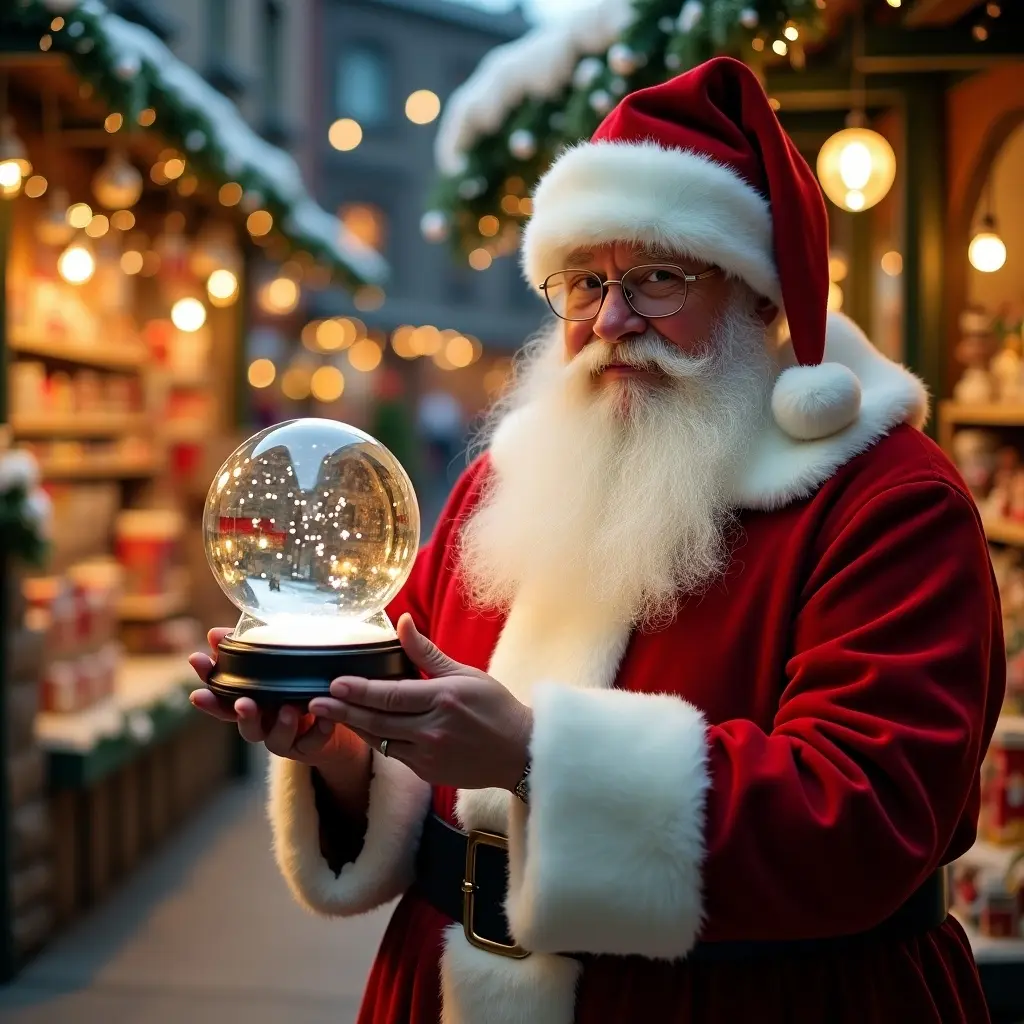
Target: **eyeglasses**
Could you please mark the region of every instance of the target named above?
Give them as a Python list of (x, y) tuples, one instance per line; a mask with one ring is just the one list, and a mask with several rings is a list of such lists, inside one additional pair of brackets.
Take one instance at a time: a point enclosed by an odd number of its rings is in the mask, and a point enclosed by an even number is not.
[(719, 273), (719, 268), (714, 267), (697, 274), (687, 274), (677, 266), (661, 264), (632, 267), (623, 274), (620, 280), (603, 280), (596, 272), (581, 270), (564, 270), (549, 275), (541, 286), (551, 310), (561, 319), (569, 321), (587, 321), (595, 318), (601, 309), (609, 286), (615, 284), (620, 286), (627, 303), (639, 315), (647, 319), (669, 316), (682, 310), (685, 304), (690, 283), (706, 279)]

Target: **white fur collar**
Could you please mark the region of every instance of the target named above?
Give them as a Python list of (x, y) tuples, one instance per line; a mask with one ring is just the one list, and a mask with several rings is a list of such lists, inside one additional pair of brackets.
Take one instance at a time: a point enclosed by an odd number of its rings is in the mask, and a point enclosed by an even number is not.
[[(850, 319), (839, 313), (828, 314), (824, 363), (816, 367), (797, 367), (788, 343), (778, 351), (781, 372), (772, 406), (776, 416), (753, 442), (746, 460), (737, 471), (733, 485), (734, 503), (737, 508), (773, 510), (810, 496), (840, 468), (903, 422), (921, 428), (928, 415), (928, 396), (923, 383), (907, 369), (882, 355)], [(512, 424), (519, 413), (514, 412), (497, 428), (489, 449), (496, 465), (501, 465), (503, 444), (511, 443)], [(783, 429), (779, 421), (791, 425), (800, 417), (804, 440)], [(788, 409), (780, 409), (779, 397), (785, 386)], [(836, 385), (846, 393), (827, 394), (829, 385)], [(840, 420), (834, 418), (844, 404), (850, 413), (839, 412)], [(830, 422), (843, 424), (833, 432)], [(814, 419), (821, 428), (816, 433)]]
[[(736, 507), (772, 510), (810, 496), (840, 468), (896, 427), (904, 422), (920, 428), (928, 417), (928, 396), (923, 382), (902, 366), (884, 357), (849, 318), (839, 313), (828, 314), (824, 363), (819, 368), (790, 368), (783, 371), (781, 380), (789, 374), (823, 371), (835, 363), (847, 368), (860, 385), (859, 413), (844, 429), (812, 440), (799, 440), (786, 434), (774, 420), (756, 441), (746, 462), (736, 476), (734, 488)], [(792, 363), (792, 353), (788, 345), (780, 352), (781, 359)]]

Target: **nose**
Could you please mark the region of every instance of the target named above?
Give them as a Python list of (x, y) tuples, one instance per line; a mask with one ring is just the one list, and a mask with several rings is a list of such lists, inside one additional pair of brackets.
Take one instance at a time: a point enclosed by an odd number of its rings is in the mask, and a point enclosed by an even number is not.
[(603, 304), (592, 324), (592, 333), (598, 338), (610, 344), (614, 344), (645, 331), (647, 326), (647, 321), (633, 310), (625, 299), (621, 284), (613, 283), (608, 286)]

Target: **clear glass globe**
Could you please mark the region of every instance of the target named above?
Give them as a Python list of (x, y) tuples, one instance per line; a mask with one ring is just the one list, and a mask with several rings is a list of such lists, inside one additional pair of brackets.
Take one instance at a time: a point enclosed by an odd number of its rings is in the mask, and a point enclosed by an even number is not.
[(417, 500), (409, 477), (393, 454), (367, 433), (333, 420), (310, 418), (290, 421), (263, 430), (241, 445), (221, 467), (209, 491), (204, 512), (204, 543), (209, 564), (223, 591), (242, 613), (233, 638), (244, 642), (282, 646), (329, 646), (363, 644), (395, 639), (395, 631), (384, 610), (408, 578), (418, 549), (420, 524)]

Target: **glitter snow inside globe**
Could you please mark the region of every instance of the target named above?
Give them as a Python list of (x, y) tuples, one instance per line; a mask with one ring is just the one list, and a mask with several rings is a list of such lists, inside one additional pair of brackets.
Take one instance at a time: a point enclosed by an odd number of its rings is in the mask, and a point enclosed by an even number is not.
[(300, 703), (328, 693), (330, 681), (342, 674), (382, 679), (416, 677), (384, 609), (407, 580), (416, 555), (420, 528), (418, 505), (411, 481), (397, 459), (378, 441), (356, 428), (332, 420), (309, 418), (285, 422), (261, 431), (238, 448), (219, 470), (206, 499), (203, 528), (206, 556), (219, 585), (242, 614), (233, 632), (223, 642), (207, 686), (223, 699), (249, 696), (263, 704)]

